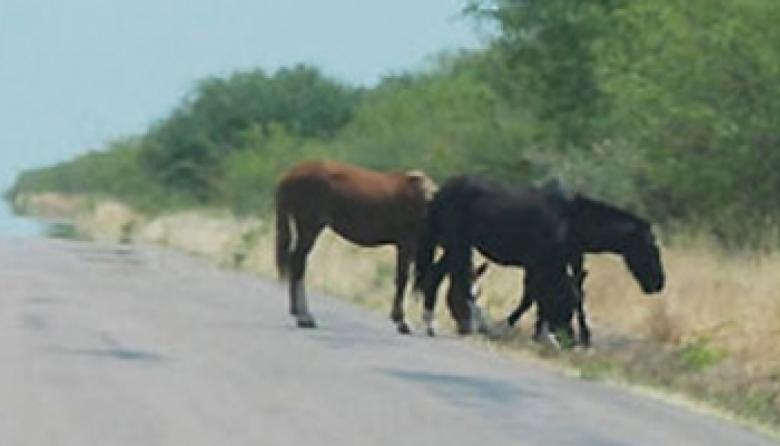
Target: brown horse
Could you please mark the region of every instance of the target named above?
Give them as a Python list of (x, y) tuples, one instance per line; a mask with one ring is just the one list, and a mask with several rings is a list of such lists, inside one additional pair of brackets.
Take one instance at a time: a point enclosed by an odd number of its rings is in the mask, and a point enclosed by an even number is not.
[[(333, 161), (310, 161), (299, 164), (286, 173), (277, 186), (276, 195), (276, 263), (281, 278), (289, 278), (290, 312), (296, 319), (299, 327), (310, 328), (317, 326), (308, 308), (304, 285), (306, 260), (320, 232), (327, 227), (346, 239), (358, 245), (369, 247), (391, 244), (397, 248), (396, 290), (390, 318), (396, 323), (399, 332), (408, 333), (409, 329), (404, 319), (403, 299), (411, 263), (415, 256), (418, 233), (422, 226), (428, 206), (436, 188), (432, 180), (420, 172), (379, 172)], [(291, 236), (291, 223), (295, 230), (295, 244)]]

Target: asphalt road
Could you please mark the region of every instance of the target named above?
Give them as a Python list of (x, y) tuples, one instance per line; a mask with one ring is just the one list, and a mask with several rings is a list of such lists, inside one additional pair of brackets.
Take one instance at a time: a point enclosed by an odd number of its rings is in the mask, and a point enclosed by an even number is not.
[(767, 445), (775, 442), (720, 420), (601, 384), (572, 379), (534, 365), (504, 358), (453, 339), (397, 335), (386, 318), (323, 296), (312, 295), (309, 300), (322, 328), (307, 331), (296, 329), (286, 313), (287, 304), (280, 285), (248, 276), (214, 269), (197, 260), (156, 248), (122, 248), (52, 240), (0, 240), (0, 445), (148, 446), (153, 445), (449, 445)]

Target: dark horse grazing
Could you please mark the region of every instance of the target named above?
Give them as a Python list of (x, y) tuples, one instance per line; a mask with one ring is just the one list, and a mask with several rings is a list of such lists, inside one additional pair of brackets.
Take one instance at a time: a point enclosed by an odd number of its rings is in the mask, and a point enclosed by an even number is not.
[[(425, 320), (430, 320), (435, 303), (437, 289), (445, 273), (449, 275), (458, 295), (469, 299), (472, 318), (479, 318), (482, 328), (486, 327), (468, 289), (473, 246), (487, 258), (501, 265), (525, 267), (524, 293), (520, 304), (507, 318), (506, 323), (510, 328), (535, 301), (539, 305), (540, 315), (556, 327), (568, 327), (574, 309), (579, 309), (584, 324), (581, 292), (567, 292), (573, 276), (576, 288), (581, 288), (583, 254), (607, 252), (620, 254), (645, 293), (655, 293), (663, 289), (665, 280), (659, 250), (649, 223), (625, 211), (583, 196), (568, 196), (557, 188), (506, 187), (476, 177), (460, 176), (447, 180), (432, 201), (418, 247), (415, 283), (425, 294)], [(432, 266), (434, 249), (437, 245), (444, 249), (444, 259)]]
[[(403, 299), (410, 266), (415, 254), (418, 233), (423, 223), (428, 204), (435, 190), (435, 184), (425, 175), (417, 171), (383, 173), (332, 161), (312, 161), (299, 164), (286, 173), (277, 186), (276, 195), (276, 263), (281, 278), (290, 277), (290, 311), (300, 327), (315, 327), (315, 321), (309, 312), (304, 287), (306, 259), (320, 232), (327, 227), (349, 241), (362, 246), (395, 245), (397, 253), (396, 290), (391, 316), (400, 332), (408, 334), (409, 330), (404, 318)], [(295, 230), (295, 243), (293, 244), (290, 229), (291, 223)]]

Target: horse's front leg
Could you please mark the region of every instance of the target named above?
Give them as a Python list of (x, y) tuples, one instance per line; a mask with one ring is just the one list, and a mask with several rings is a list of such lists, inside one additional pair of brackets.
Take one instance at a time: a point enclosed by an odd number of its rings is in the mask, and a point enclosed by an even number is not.
[(561, 348), (561, 340), (565, 341), (565, 346), (569, 346), (575, 338), (571, 320), (574, 312), (580, 308), (582, 294), (580, 290), (580, 283), (568, 275), (565, 267), (560, 268), (556, 267), (548, 270), (544, 276), (544, 280), (535, 282), (538, 292), (536, 301), (539, 311), (534, 337), (535, 341), (539, 342), (546, 339), (557, 348)]
[(509, 327), (514, 327), (519, 320), (522, 316), (532, 305), (534, 301), (534, 298), (529, 290), (526, 288), (523, 293), (521, 300), (519, 304), (513, 312), (507, 317), (506, 322)]
[(532, 274), (526, 273), (523, 292), (521, 299), (517, 307), (510, 313), (506, 319), (493, 329), (491, 334), (495, 337), (501, 337), (507, 335), (511, 329), (515, 326), (524, 313), (531, 307), (534, 301), (534, 297), (532, 294), (529, 278)]
[[(509, 332), (517, 323), (523, 315), (526, 312), (531, 308), (536, 298), (536, 290), (534, 284), (531, 279), (536, 275), (532, 272), (527, 270), (524, 280), (522, 297), (517, 307), (509, 315), (506, 319), (493, 329), (491, 334), (495, 337), (499, 337), (506, 336)], [(539, 332), (543, 327), (542, 319), (537, 319), (535, 326), (535, 332)]]
[(587, 272), (584, 267), (584, 258), (582, 253), (573, 257), (569, 263), (574, 281), (573, 285), (577, 300), (576, 311), (577, 315), (579, 342), (582, 347), (590, 347), (591, 343), (591, 332), (589, 326), (587, 314), (585, 307), (585, 297), (584, 282), (587, 276)]
[(532, 306), (534, 300), (532, 295), (525, 289), (520, 302), (516, 308), (502, 321), (489, 330), (488, 335), (494, 338), (499, 338), (507, 336), (511, 330), (516, 324), (524, 313)]
[(402, 334), (409, 334), (410, 330), (408, 325), (405, 320), (404, 303), (403, 305), (405, 291), (407, 284), (412, 257), (409, 249), (399, 246), (397, 250), (396, 281), (395, 279), (396, 290), (393, 304), (391, 312), (391, 320), (396, 323), (398, 332)]

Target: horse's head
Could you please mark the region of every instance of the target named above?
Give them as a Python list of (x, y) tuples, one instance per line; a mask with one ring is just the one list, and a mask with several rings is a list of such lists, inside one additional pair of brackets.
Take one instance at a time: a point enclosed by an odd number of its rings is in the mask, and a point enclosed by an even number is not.
[(580, 224), (574, 228), (579, 242), (584, 252), (612, 252), (622, 255), (628, 268), (646, 294), (659, 292), (664, 288), (665, 282), (664, 270), (662, 265), (660, 251), (649, 223), (643, 219), (613, 206), (580, 195), (572, 204), (572, 214)]
[[(458, 296), (454, 287), (450, 286), (447, 295), (447, 304), (451, 315), (453, 319), (457, 324), (458, 332), (462, 334), (468, 334), (471, 330), (471, 308), (466, 296)], [(484, 262), (473, 270), (471, 276), (471, 294), (476, 301), (482, 294), (482, 290), (479, 281), (488, 269), (488, 263)]]
[(640, 285), (643, 291), (648, 294), (660, 292), (664, 288), (665, 282), (665, 274), (661, 259), (660, 250), (649, 224), (641, 223), (636, 223), (626, 226), (621, 245), (622, 245), (621, 253), (629, 270)]

